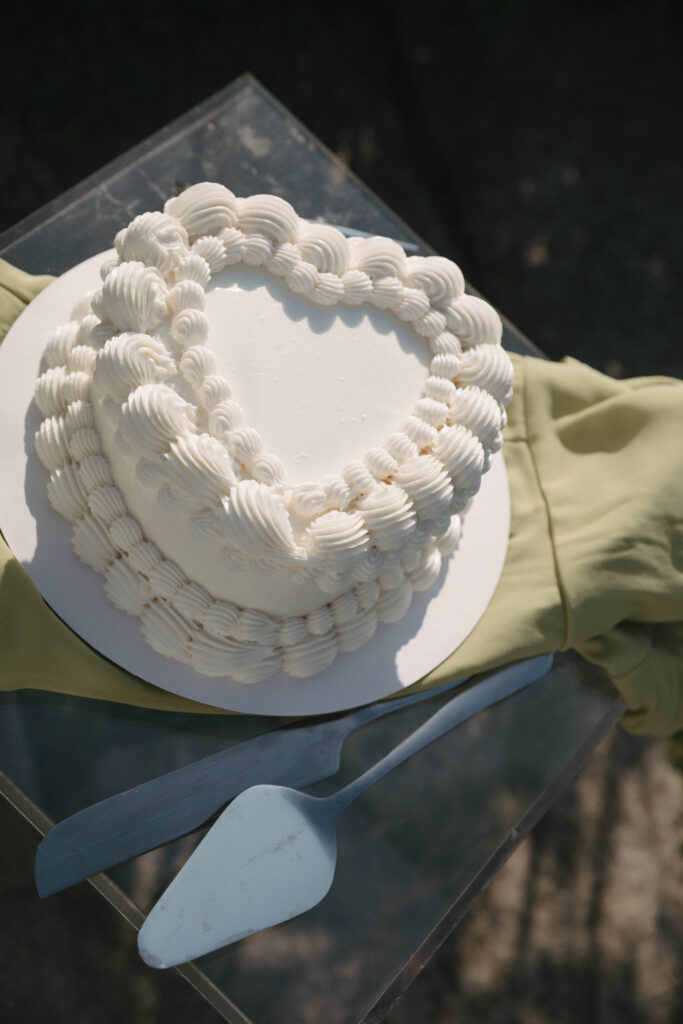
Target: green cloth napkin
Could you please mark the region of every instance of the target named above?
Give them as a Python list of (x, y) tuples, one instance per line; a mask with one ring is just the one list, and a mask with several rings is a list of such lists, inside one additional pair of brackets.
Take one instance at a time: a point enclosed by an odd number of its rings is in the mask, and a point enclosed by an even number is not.
[(8, 263), (0, 258), (0, 342), (3, 340), (9, 328), (30, 301), (45, 287), (54, 279), (48, 275), (37, 276), (26, 273)]
[[(683, 382), (655, 376), (618, 382), (570, 358), (559, 363), (514, 355), (516, 379), (504, 449), (511, 493), (512, 518), (510, 541), (503, 573), (492, 601), (474, 630), (446, 661), (415, 686), (419, 688), (544, 652), (572, 648), (604, 668), (629, 705), (623, 724), (633, 731), (665, 736), (683, 727)], [(74, 635), (45, 605), (33, 584), (5, 544), (0, 542), (0, 689), (35, 688), (123, 702), (150, 708), (205, 712), (214, 710), (162, 691), (111, 664)], [(0, 332), (50, 279), (29, 277), (0, 260)]]

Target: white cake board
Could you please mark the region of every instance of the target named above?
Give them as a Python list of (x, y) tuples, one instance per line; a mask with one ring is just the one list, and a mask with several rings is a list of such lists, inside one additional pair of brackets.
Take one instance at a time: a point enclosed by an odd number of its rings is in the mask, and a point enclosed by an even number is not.
[(481, 618), (493, 594), (503, 568), (509, 535), (510, 503), (506, 471), (501, 453), (495, 456), (468, 513), (460, 548), (447, 560), (437, 584), (426, 593), (417, 594), (405, 617), (398, 623), (379, 626), (373, 638), (357, 652), (340, 655), (330, 667), (309, 680), (300, 680), (281, 674), (251, 686), (200, 675), (184, 665), (158, 655), (144, 642), (137, 621), (112, 607), (103, 590), (103, 578), (78, 560), (71, 547), (72, 526), (52, 509), (46, 497), (47, 473), (34, 452), (33, 438), (42, 418), (32, 400), (45, 343), (56, 326), (69, 319), (71, 309), (84, 293), (100, 286), (99, 267), (110, 252), (93, 257), (68, 271), (35, 298), (10, 329), (0, 349), (0, 527), (11, 549), (33, 580), (47, 603), (76, 634), (116, 664), (162, 689), (221, 708), (251, 714), (279, 716), (317, 715), (338, 711), (380, 699), (412, 684), (438, 665), (460, 645)]

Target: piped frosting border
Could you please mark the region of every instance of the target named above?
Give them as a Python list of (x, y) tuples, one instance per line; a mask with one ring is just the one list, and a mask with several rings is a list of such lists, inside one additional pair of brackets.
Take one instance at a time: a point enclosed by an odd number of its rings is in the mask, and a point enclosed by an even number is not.
[[(222, 185), (203, 183), (168, 201), (163, 212), (139, 215), (115, 240), (118, 257), (102, 269), (103, 289), (87, 298), (49, 342), (34, 398), (45, 418), (36, 437), (36, 451), (51, 475), (47, 493), (55, 509), (74, 524), (73, 545), (79, 558), (105, 576), (105, 589), (113, 604), (140, 619), (143, 634), (153, 648), (206, 674), (255, 683), (279, 670), (303, 678), (322, 670), (342, 651), (356, 650), (372, 636), (378, 623), (401, 619), (417, 590), (428, 589), (438, 578), (442, 557), (458, 544), (462, 513), (499, 445), (512, 383), (512, 365), (500, 345), (501, 321), (487, 302), (466, 294), (459, 268), (441, 257), (409, 257), (390, 239), (348, 239), (335, 229), (301, 221), (289, 204), (271, 195), (238, 199)], [(246, 425), (208, 346), (209, 324), (203, 311), (206, 289), (213, 275), (237, 262), (257, 267), (284, 279), (289, 289), (323, 305), (367, 303), (390, 311), (413, 327), (431, 351), (430, 371), (411, 416), (385, 442), (324, 480), (289, 488), (279, 459), (263, 451), (258, 432)], [(304, 616), (277, 617), (214, 598), (145, 537), (116, 485), (95, 424), (94, 401), (115, 424), (122, 448), (138, 460), (138, 478), (156, 486), (158, 500), (187, 511), (188, 522), (222, 553), (224, 565), (297, 574), (337, 596)], [(291, 514), (308, 525), (294, 536)]]

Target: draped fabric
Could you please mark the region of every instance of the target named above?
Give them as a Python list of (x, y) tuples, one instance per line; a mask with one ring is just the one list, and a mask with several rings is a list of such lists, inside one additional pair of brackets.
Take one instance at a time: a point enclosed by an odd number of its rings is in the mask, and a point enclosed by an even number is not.
[[(492, 601), (472, 633), (450, 657), (415, 686), (421, 688), (544, 652), (572, 648), (604, 669), (629, 705), (622, 724), (633, 731), (665, 736), (683, 727), (683, 382), (654, 376), (618, 382), (570, 358), (558, 363), (515, 355), (515, 395), (509, 408), (504, 451), (511, 492), (511, 535), (504, 569)], [(207, 712), (211, 709), (165, 692), (112, 665), (70, 631), (49, 609), (24, 570), (0, 538), (0, 689), (37, 688), (167, 710)], [(0, 340), (24, 307), (52, 278), (28, 276), (0, 259)]]

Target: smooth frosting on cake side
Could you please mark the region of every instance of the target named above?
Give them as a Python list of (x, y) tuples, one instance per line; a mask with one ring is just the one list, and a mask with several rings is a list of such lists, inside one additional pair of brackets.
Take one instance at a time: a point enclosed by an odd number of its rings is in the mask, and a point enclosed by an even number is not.
[[(105, 576), (105, 590), (115, 606), (140, 619), (143, 634), (154, 650), (188, 664), (201, 673), (254, 683), (279, 671), (302, 678), (320, 672), (341, 652), (357, 649), (373, 635), (378, 623), (397, 621), (409, 607), (414, 591), (429, 589), (439, 577), (442, 559), (458, 545), (465, 509), (501, 442), (513, 368), (500, 344), (501, 322), (489, 304), (465, 293), (462, 275), (454, 264), (439, 257), (409, 257), (388, 238), (348, 239), (335, 229), (302, 221), (288, 203), (271, 195), (238, 199), (222, 185), (204, 182), (167, 201), (164, 211), (138, 216), (115, 240), (117, 257), (102, 268), (102, 289), (84, 300), (48, 343), (34, 399), (45, 418), (36, 436), (36, 452), (50, 473), (48, 496), (55, 509), (73, 523), (73, 547), (79, 558)], [(217, 323), (206, 293), (226, 267), (256, 267), (284, 284), (290, 293), (320, 307), (361, 307), (385, 311), (424, 344), (428, 367), (411, 409), (380, 442), (314, 480), (293, 480), (281, 458), (265, 449), (256, 425), (247, 422), (210, 344), (226, 323)]]

